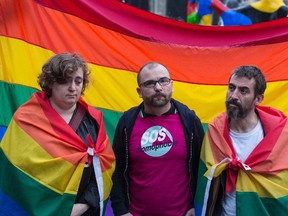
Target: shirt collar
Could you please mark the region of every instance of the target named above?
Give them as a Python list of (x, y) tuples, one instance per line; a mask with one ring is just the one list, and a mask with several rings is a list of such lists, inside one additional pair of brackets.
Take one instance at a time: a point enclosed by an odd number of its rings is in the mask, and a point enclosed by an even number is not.
[[(151, 117), (152, 116), (156, 116), (156, 115), (148, 113), (144, 111), (144, 104), (142, 104), (140, 110), (139, 114), (141, 118)], [(166, 115), (175, 114), (177, 113), (177, 109), (175, 108), (174, 104), (170, 102), (171, 104), (171, 106), (169, 110), (163, 114), (161, 115)]]

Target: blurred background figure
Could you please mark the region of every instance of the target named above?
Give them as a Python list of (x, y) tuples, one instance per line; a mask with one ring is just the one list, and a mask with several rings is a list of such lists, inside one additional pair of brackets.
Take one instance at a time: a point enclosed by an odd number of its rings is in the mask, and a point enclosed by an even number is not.
[[(239, 1), (235, 0), (231, 1), (209, 0), (189, 0), (188, 7), (193, 7), (194, 11), (188, 8), (186, 9), (191, 12), (189, 12), (187, 22), (195, 24), (199, 23), (203, 25), (222, 25), (227, 26), (248, 25), (263, 22), (275, 20), (281, 18), (287, 17), (288, 12), (288, 8), (283, 0), (271, 0), (249, 1)], [(198, 19), (191, 19), (191, 17), (198, 17)], [(197, 4), (197, 8), (195, 10), (195, 4)], [(217, 15), (214, 15), (216, 11)]]
[(126, 3), (141, 9), (149, 11), (150, 9), (149, 4), (149, 0), (122, 0), (122, 2)]
[(186, 21), (187, 15), (186, 11), (187, 9), (187, 0), (167, 0), (166, 11), (166, 16), (173, 19), (181, 21)]
[(269, 21), (281, 18), (286, 17), (288, 13), (287, 6), (288, 0), (160, 0), (121, 0), (122, 2), (152, 13), (176, 20), (187, 22), (192, 24), (211, 25), (230, 26), (255, 24), (261, 22)]

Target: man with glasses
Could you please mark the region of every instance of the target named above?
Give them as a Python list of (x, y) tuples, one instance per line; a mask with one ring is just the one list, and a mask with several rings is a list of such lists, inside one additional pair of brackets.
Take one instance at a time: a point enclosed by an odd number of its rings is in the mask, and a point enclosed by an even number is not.
[(132, 215), (167, 216), (184, 215), (189, 216), (194, 215), (194, 211), (193, 202), (196, 189), (196, 185), (201, 144), (204, 136), (204, 132), (200, 121), (196, 114), (186, 106), (172, 98), (173, 86), (173, 82), (170, 78), (170, 74), (167, 68), (162, 64), (155, 62), (149, 62), (139, 70), (137, 78), (138, 85), (137, 90), (139, 96), (144, 101), (138, 106), (126, 111), (120, 119), (115, 132), (113, 147), (116, 158), (116, 168), (113, 178), (113, 187), (111, 195), (112, 207), (115, 215)]

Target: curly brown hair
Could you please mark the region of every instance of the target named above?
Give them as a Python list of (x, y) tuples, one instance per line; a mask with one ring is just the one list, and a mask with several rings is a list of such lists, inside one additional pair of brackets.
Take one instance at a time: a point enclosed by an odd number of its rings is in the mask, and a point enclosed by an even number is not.
[(83, 95), (85, 90), (88, 85), (89, 81), (90, 70), (85, 60), (79, 54), (75, 53), (60, 53), (62, 54), (57, 54), (50, 58), (42, 67), (42, 73), (39, 74), (38, 79), (38, 83), (43, 91), (46, 92), (47, 96), (50, 97), (52, 93), (52, 89), (51, 88), (53, 83), (58, 82), (56, 83), (62, 84), (66, 82), (68, 78), (68, 74), (69, 75), (78, 70), (78, 68), (82, 68), (83, 72), (83, 85), (81, 93)]

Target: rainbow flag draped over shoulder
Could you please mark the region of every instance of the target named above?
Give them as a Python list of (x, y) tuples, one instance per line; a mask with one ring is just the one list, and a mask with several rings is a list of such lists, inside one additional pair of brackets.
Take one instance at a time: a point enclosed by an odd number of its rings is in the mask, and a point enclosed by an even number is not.
[(258, 105), (257, 109), (264, 131), (265, 137), (252, 152), (245, 161), (238, 160), (229, 135), (228, 120), (226, 113), (219, 115), (212, 123), (208, 125), (208, 130), (203, 143), (199, 168), (199, 173), (198, 184), (195, 201), (196, 215), (208, 215), (213, 205), (219, 186), (216, 182), (220, 174), (227, 170), (227, 178), (225, 191), (228, 192), (236, 185), (236, 208), (237, 216), (244, 216), (251, 215), (256, 216), (283, 215), (287, 215), (288, 209), (288, 156), (288, 147), (287, 143), (288, 137), (288, 126), (287, 117), (281, 112), (272, 108)]
[[(34, 93), (30, 100), (17, 110), (4, 136), (0, 146), (0, 215), (37, 215), (46, 216), (57, 215), (70, 215), (78, 189), (85, 163), (88, 156), (86, 145), (74, 131), (51, 106), (47, 98), (44, 93)], [(97, 175), (97, 183), (99, 187), (100, 200), (103, 208), (103, 201), (108, 198), (112, 186), (111, 177), (114, 170), (115, 162), (115, 158), (108, 137), (105, 132), (103, 117), (101, 112), (87, 105), (82, 98), (80, 102), (96, 121), (99, 125), (99, 133), (93, 150), (94, 154), (93, 158), (94, 168)]]

